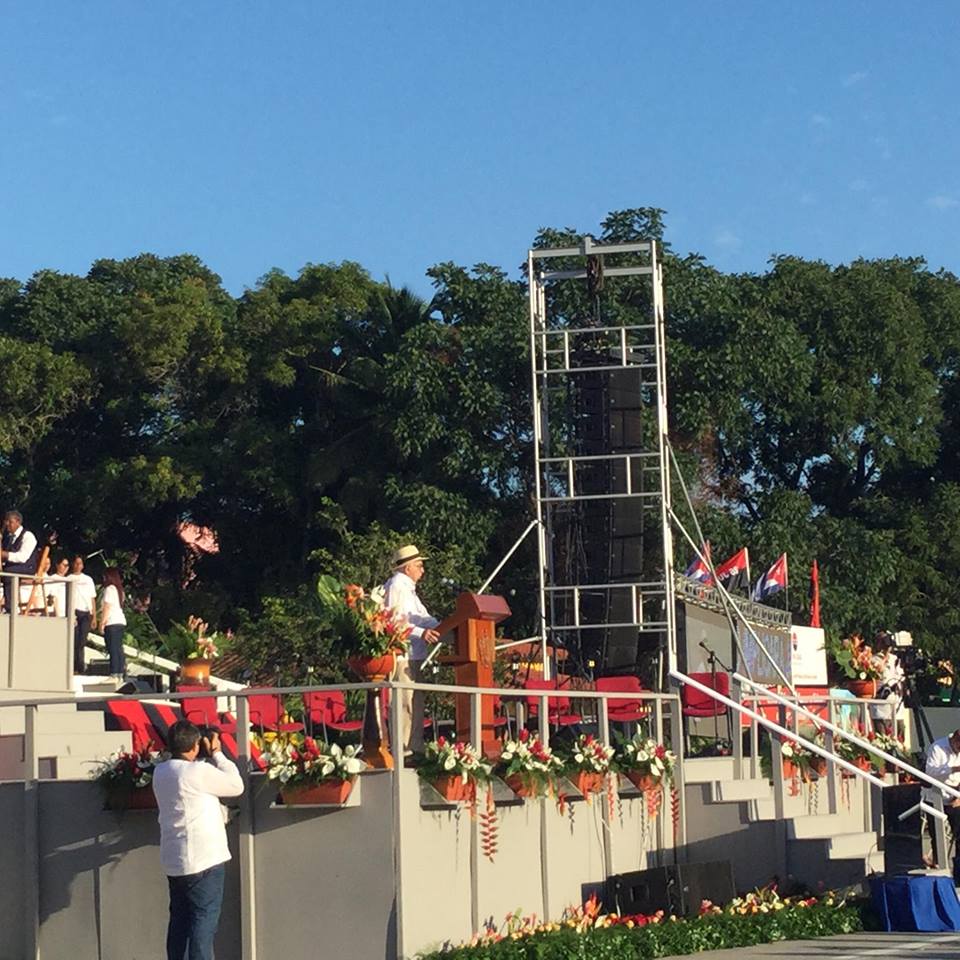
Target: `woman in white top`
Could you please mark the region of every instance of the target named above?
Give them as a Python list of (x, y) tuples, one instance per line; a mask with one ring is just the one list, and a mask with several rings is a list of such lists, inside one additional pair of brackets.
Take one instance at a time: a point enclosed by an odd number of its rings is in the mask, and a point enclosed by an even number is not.
[(121, 577), (118, 568), (107, 568), (104, 574), (104, 587), (101, 599), (101, 622), (109, 658), (111, 675), (118, 681), (122, 681), (125, 671), (125, 657), (123, 649), (126, 621), (123, 610), (125, 596)]
[(69, 562), (66, 557), (60, 557), (55, 564), (53, 575), (57, 579), (46, 585), (45, 595), (47, 611), (56, 617), (66, 617), (66, 586), (65, 579), (69, 572)]

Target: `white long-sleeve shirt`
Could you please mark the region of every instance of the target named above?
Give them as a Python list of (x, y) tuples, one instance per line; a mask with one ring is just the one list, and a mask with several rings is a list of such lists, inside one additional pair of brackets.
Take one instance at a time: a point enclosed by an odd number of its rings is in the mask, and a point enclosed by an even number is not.
[(238, 796), (243, 792), (243, 782), (236, 767), (220, 750), (213, 754), (212, 762), (171, 759), (156, 766), (152, 784), (158, 804), (161, 835), (160, 852), (162, 868), (168, 876), (184, 876), (198, 873), (231, 859), (227, 839), (220, 798)]
[(12, 534), (10, 542), (15, 542), (23, 530), (23, 538), (20, 547), (17, 551), (9, 551), (6, 560), (7, 563), (25, 563), (33, 553), (37, 545), (37, 541), (35, 535), (21, 526)]
[(953, 787), (960, 786), (960, 770), (956, 771), (951, 770), (951, 766), (960, 768), (960, 753), (954, 751), (950, 743), (950, 737), (948, 736), (933, 741), (928, 750), (925, 765), (925, 773)]
[(415, 581), (400, 570), (391, 576), (385, 585), (385, 605), (391, 608), (411, 626), (409, 660), (420, 661), (426, 659), (428, 651), (423, 636), (424, 630), (436, 627), (440, 621), (431, 616), (417, 594)]

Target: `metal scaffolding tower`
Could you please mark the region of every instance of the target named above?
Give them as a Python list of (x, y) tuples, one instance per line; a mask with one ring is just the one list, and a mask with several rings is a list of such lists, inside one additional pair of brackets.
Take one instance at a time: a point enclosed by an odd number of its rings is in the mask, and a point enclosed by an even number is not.
[(536, 511), (539, 535), (540, 632), (548, 671), (547, 645), (568, 650), (568, 663), (578, 672), (624, 673), (644, 672), (658, 686), (663, 686), (664, 668), (676, 665), (675, 621), (662, 274), (656, 241), (599, 245), (586, 237), (578, 247), (529, 250), (528, 259)]

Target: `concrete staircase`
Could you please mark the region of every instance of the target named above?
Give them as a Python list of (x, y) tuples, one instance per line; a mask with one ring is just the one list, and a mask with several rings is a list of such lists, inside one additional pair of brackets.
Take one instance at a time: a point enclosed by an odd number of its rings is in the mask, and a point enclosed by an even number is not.
[[(88, 779), (96, 761), (119, 749), (131, 750), (131, 736), (128, 732), (104, 730), (104, 715), (101, 711), (78, 710), (75, 703), (59, 703), (39, 706), (37, 716), (37, 740), (41, 777), (45, 779)], [(22, 707), (0, 707), (0, 780), (22, 780), (24, 776), (24, 711)]]
[(798, 795), (785, 797), (783, 820), (777, 821), (773, 784), (764, 778), (734, 779), (733, 758), (698, 758), (685, 764), (686, 783), (701, 783), (706, 805), (737, 805), (741, 824), (772, 825), (778, 846), (783, 846), (780, 870), (807, 881), (822, 881), (828, 886), (841, 886), (856, 883), (869, 873), (883, 870), (883, 854), (880, 848), (879, 816), (873, 813), (871, 821), (877, 830), (864, 830), (863, 790), (859, 781), (846, 781), (836, 813), (830, 813), (826, 779), (801, 785)]

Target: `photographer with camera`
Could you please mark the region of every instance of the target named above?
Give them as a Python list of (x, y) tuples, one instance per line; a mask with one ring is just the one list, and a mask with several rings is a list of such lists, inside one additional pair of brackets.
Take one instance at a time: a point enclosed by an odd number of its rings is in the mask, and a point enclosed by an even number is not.
[(213, 727), (202, 730), (187, 720), (180, 720), (169, 727), (168, 742), (171, 758), (155, 767), (153, 789), (158, 803), (161, 834), (161, 864), (168, 878), (170, 898), (170, 913), (166, 943), (167, 960), (212, 960), (214, 940), (221, 910), (226, 862), (230, 859), (221, 798), (239, 796), (243, 791), (243, 782), (235, 765), (224, 756), (220, 748), (219, 732)]
[(879, 680), (877, 698), (885, 700), (883, 704), (872, 703), (869, 707), (874, 729), (891, 736), (897, 736), (896, 719), (903, 697), (904, 671), (894, 650), (893, 637), (886, 631), (880, 631), (874, 639), (873, 648), (874, 653), (884, 657), (883, 673)]

